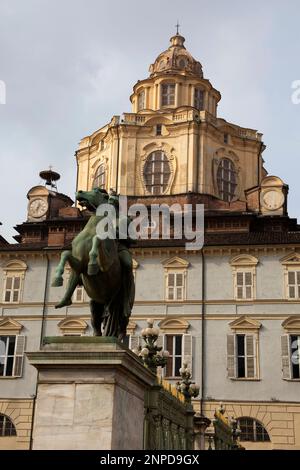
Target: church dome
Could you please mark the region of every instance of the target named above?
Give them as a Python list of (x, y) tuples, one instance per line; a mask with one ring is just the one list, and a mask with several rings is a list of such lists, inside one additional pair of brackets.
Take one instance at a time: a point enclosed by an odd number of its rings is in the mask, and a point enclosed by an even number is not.
[(185, 39), (182, 35), (177, 34), (170, 39), (171, 44), (169, 48), (158, 56), (154, 63), (150, 66), (149, 71), (151, 77), (161, 74), (168, 73), (175, 73), (185, 75), (191, 75), (199, 78), (203, 78), (202, 65), (192, 57), (192, 56), (186, 49), (184, 45)]

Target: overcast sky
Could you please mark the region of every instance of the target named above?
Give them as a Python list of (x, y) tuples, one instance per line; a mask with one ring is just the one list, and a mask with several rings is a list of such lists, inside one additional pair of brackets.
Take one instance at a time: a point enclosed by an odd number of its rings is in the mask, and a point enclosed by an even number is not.
[(300, 0), (261, 0), (257, 1), (219, 0), (204, 1), (200, 0), (115, 0), (111, 2), (100, 0), (0, 0), (0, 80), (5, 82), (7, 91), (6, 104), (0, 104), (0, 166), (1, 233), (9, 239), (14, 233), (13, 226), (26, 220), (27, 201), (26, 194), (31, 187), (40, 183), (39, 171), (51, 165), (60, 173), (59, 190), (73, 197), (76, 183), (76, 166), (74, 153), (81, 138), (101, 127), (113, 116), (130, 110), (129, 96), (136, 81), (147, 77), (149, 66), (160, 52), (167, 48), (178, 18), (181, 25), (180, 33), (185, 36), (187, 49), (202, 63), (204, 74), (223, 95), (218, 110), (219, 116), (239, 125), (256, 129), (263, 133), (267, 149), (264, 153), (265, 165), (270, 174), (276, 174), (289, 184), (289, 215), (300, 218), (300, 186), (299, 181), (300, 159), (300, 106), (292, 103), (292, 82), (300, 79), (300, 32), (299, 28)]

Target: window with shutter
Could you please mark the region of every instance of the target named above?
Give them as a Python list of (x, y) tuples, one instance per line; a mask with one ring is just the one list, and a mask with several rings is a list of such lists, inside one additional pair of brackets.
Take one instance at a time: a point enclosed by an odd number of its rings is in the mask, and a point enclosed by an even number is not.
[(244, 271), (238, 270), (236, 273), (236, 293), (235, 295), (236, 299), (241, 300), (249, 300), (253, 299), (253, 273), (250, 271)]
[(21, 377), (22, 373), (23, 363), (25, 344), (25, 336), (19, 335), (15, 336), (0, 336), (0, 377)]
[(14, 359), (14, 368), (13, 375), (16, 377), (21, 377), (22, 375), (24, 357), (25, 343), (25, 336), (21, 335), (17, 335), (16, 338), (15, 354)]
[(291, 360), (292, 378), (295, 379), (299, 379), (300, 377), (300, 363), (299, 359), (300, 345), (300, 336), (298, 335), (290, 335), (290, 342), (291, 356)]
[(281, 340), (282, 363), (282, 368), (283, 378), (286, 379), (290, 379), (291, 377), (290, 350), (290, 346), (289, 335), (285, 334), (287, 335), (282, 335)]
[(183, 334), (183, 357), (182, 361), (186, 362), (188, 365), (192, 373), (193, 360), (192, 362), (192, 335), (190, 334)]
[(257, 378), (256, 336), (252, 334), (251, 335), (245, 334), (232, 334), (227, 336), (227, 361), (228, 377), (233, 378)]
[(167, 362), (165, 370), (165, 375), (168, 377), (180, 377), (179, 370), (182, 366), (182, 362), (183, 356), (182, 358), (183, 346), (183, 335), (171, 335), (165, 334), (165, 340), (164, 349), (169, 352), (169, 356)]
[(227, 335), (227, 367), (228, 377), (231, 378), (235, 378), (236, 376), (236, 347), (235, 336), (234, 334), (231, 334)]
[(300, 379), (300, 362), (299, 358), (300, 346), (300, 336), (292, 334), (286, 334), (281, 336), (282, 365), (282, 371), (284, 379)]
[(8, 276), (6, 279), (4, 293), (4, 302), (11, 303), (17, 303), (20, 301), (21, 285), (21, 277), (19, 276)]
[(291, 299), (299, 299), (300, 297), (300, 271), (298, 270), (290, 270), (289, 269), (287, 278), (288, 282), (288, 287), (287, 285), (288, 291), (288, 297)]
[(252, 378), (256, 377), (256, 358), (255, 349), (256, 343), (255, 336), (253, 335), (247, 335), (245, 336), (246, 348), (246, 377), (248, 378)]
[(167, 300), (184, 300), (184, 274), (181, 272), (169, 272), (167, 275), (167, 294), (166, 296)]

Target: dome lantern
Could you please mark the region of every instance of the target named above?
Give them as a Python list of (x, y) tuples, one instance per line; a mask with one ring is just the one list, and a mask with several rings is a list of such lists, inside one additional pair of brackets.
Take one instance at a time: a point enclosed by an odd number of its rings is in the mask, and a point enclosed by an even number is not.
[(186, 49), (184, 45), (185, 38), (178, 33), (170, 38), (170, 42), (171, 44), (168, 49), (160, 54), (149, 68), (150, 76), (151, 77), (165, 73), (173, 73), (194, 76), (198, 78), (203, 78), (202, 65), (197, 61), (193, 57)]

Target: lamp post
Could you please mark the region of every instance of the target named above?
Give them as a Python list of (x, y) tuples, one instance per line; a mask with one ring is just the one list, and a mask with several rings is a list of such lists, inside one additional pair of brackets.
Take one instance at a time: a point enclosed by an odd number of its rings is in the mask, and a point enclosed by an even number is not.
[(181, 376), (181, 381), (177, 382), (176, 388), (183, 394), (187, 403), (191, 403), (191, 398), (197, 397), (199, 395), (199, 391), (200, 387), (190, 380), (191, 378), (191, 371), (188, 367), (187, 363), (185, 362), (184, 361), (182, 366), (179, 370), (179, 372)]
[(153, 327), (153, 320), (149, 319), (147, 321), (148, 326), (142, 330), (141, 334), (145, 343), (143, 347), (137, 350), (133, 351), (140, 356), (145, 366), (151, 370), (155, 375), (157, 372), (157, 367), (165, 367), (169, 355), (169, 351), (163, 351), (163, 348), (156, 344), (159, 334), (159, 328)]

